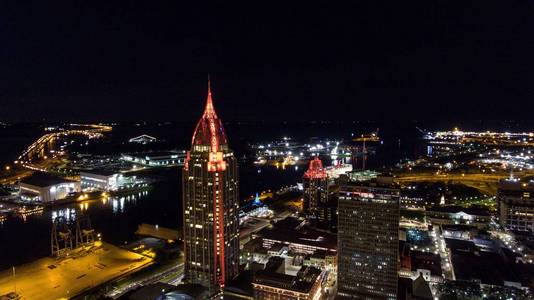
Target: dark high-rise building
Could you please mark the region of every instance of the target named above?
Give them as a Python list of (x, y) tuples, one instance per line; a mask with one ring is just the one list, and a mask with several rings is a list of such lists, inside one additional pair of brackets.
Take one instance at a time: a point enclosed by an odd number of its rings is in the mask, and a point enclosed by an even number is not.
[(341, 185), (338, 197), (338, 296), (342, 298), (363, 299), (397, 299), (398, 269), (398, 255), (399, 243), (398, 239), (399, 221), (399, 190), (394, 187), (391, 177), (380, 177), (362, 182), (354, 182), (348, 181)]
[(317, 157), (310, 161), (308, 170), (305, 173), (303, 177), (304, 197), (304, 204), (303, 210), (306, 215), (312, 218), (317, 218), (319, 207), (327, 203), (328, 201), (328, 180), (326, 170), (323, 168), (322, 161)]
[(211, 90), (208, 83), (208, 93), (206, 106), (203, 114), (197, 125), (193, 135), (191, 149), (187, 154), (183, 171), (183, 190), (185, 273), (185, 282), (204, 285), (212, 295), (220, 292), (227, 282), (237, 275), (239, 258), (238, 181), (237, 163), (233, 153), (228, 146), (228, 141), (221, 121), (216, 114), (212, 101)]

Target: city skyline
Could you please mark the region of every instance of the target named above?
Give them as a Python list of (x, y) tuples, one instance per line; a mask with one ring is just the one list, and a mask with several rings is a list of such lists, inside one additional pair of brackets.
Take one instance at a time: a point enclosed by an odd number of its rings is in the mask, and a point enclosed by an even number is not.
[(0, 2), (0, 161), (0, 299), (199, 300), (324, 300), (347, 299), (386, 300), (534, 300), (534, 55), (534, 4), (533, 0), (488, 1), (359, 1), (344, 3), (218, 3), (72, 0), (66, 3), (36, 1)]

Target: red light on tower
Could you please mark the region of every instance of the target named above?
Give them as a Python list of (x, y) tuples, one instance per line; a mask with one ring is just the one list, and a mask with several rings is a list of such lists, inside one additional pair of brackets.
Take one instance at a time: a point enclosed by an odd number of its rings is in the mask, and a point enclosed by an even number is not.
[(314, 179), (322, 179), (327, 177), (327, 173), (325, 169), (323, 167), (322, 161), (317, 157), (316, 157), (312, 160), (310, 160), (309, 167), (307, 171), (305, 172), (304, 176), (305, 178)]

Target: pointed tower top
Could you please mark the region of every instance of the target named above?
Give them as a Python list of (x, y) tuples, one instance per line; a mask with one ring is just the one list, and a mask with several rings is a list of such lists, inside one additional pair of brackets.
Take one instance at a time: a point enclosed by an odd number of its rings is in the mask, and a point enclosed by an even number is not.
[(216, 117), (216, 113), (213, 104), (211, 89), (211, 85), (209, 75), (208, 76), (208, 92), (205, 109), (204, 114), (204, 116), (210, 116), (212, 115)]
[(221, 120), (218, 117), (215, 111), (212, 98), (211, 87), (209, 76), (208, 77), (208, 93), (204, 112), (201, 118), (198, 122), (193, 135), (192, 144), (195, 145), (203, 145), (210, 146), (212, 152), (217, 152), (220, 145), (227, 145), (227, 140)]

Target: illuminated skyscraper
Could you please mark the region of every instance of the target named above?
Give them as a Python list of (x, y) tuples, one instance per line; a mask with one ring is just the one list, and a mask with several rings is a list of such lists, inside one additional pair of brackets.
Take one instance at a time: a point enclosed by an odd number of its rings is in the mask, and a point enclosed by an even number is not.
[(338, 198), (338, 294), (339, 298), (364, 299), (385, 299), (392, 300), (397, 299), (398, 269), (398, 250), (399, 210), (399, 190), (395, 188), (392, 182), (392, 177), (380, 177), (363, 182), (348, 182), (340, 187)]
[(317, 157), (310, 161), (309, 167), (303, 176), (304, 194), (304, 212), (311, 224), (320, 228), (335, 231), (337, 227), (337, 217), (336, 213), (337, 209), (337, 200), (329, 195), (328, 184), (328, 176), (326, 170), (323, 168), (322, 161)]
[(183, 172), (183, 190), (185, 273), (185, 281), (189, 283), (197, 283), (206, 287), (211, 294), (216, 294), (224, 287), (226, 282), (234, 278), (238, 273), (239, 251), (238, 176), (237, 163), (233, 153), (228, 146), (228, 141), (221, 121), (215, 112), (212, 100), (211, 89), (208, 82), (208, 94), (205, 110), (194, 131), (191, 149), (187, 154)]
[(328, 201), (328, 189), (327, 173), (323, 167), (322, 162), (317, 156), (314, 159), (310, 160), (309, 167), (303, 176), (304, 198), (304, 213), (312, 218), (317, 218), (317, 212), (320, 206), (326, 204)]

